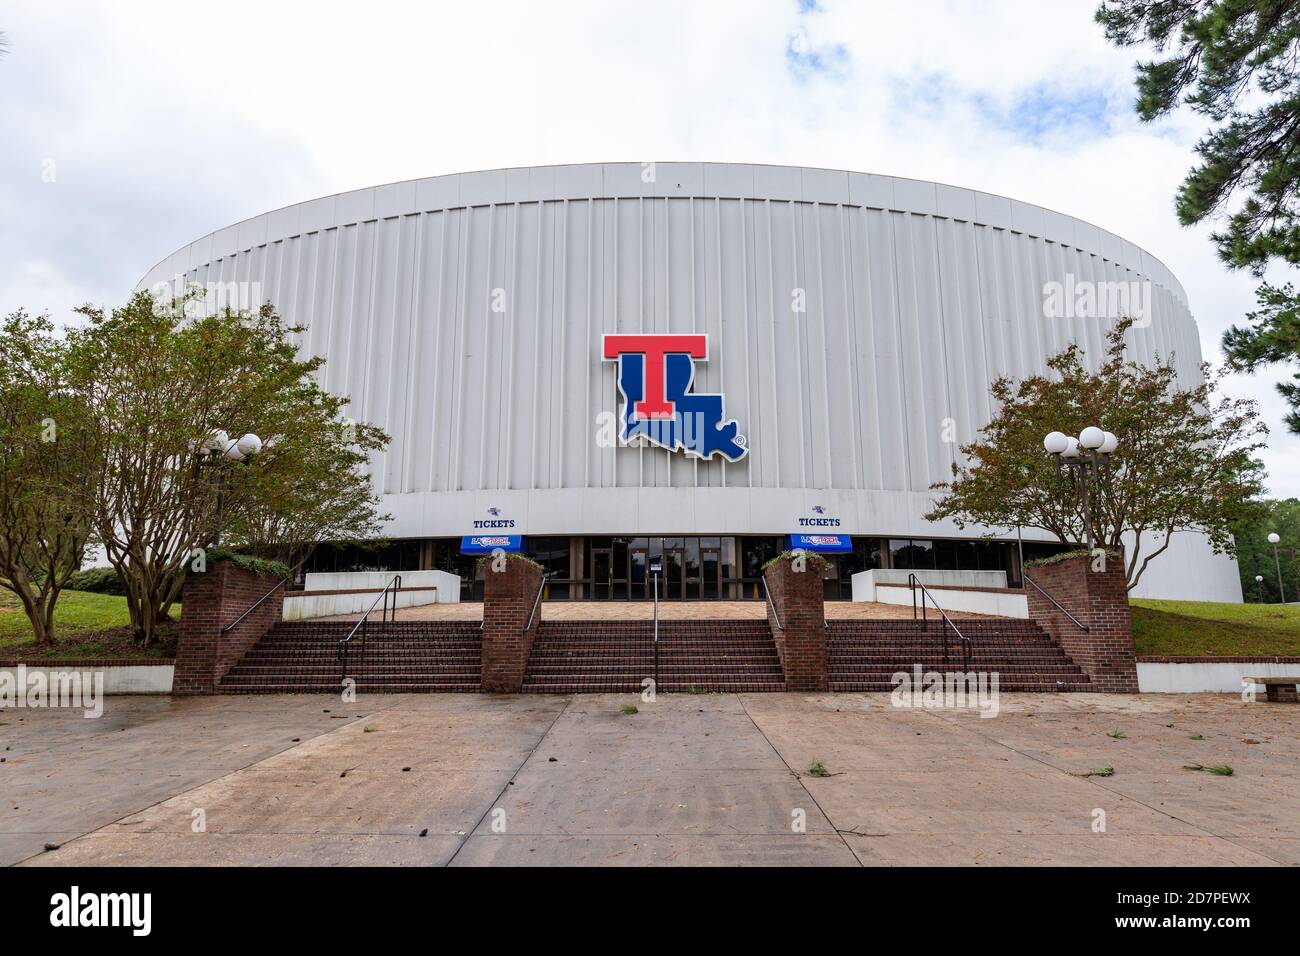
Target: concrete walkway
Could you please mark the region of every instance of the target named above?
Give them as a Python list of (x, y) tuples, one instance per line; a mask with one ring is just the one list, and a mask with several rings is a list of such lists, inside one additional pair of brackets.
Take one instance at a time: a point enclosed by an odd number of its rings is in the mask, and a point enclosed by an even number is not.
[[(153, 864), (527, 864), (1022, 864), (1300, 864), (1300, 709), (1221, 696), (1002, 695), (1000, 714), (894, 709), (887, 695), (663, 695), (651, 704), (629, 694), (564, 697), (463, 695), (369, 696), (350, 706), (328, 697), (110, 698), (102, 719), (49, 710), (0, 711), (0, 863), (38, 865)], [(1233, 766), (1232, 777), (1184, 769), (1193, 764)], [(1110, 764), (1114, 776), (1083, 776)], [(830, 776), (807, 774), (818, 761)]]

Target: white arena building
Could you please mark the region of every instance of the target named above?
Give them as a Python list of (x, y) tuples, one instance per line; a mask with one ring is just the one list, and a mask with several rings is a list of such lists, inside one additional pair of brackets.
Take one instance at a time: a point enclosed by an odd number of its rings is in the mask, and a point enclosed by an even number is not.
[[(1077, 340), (1095, 360), (1112, 319), (1071, 315), (1079, 283), (1137, 283), (1142, 326), (1128, 333), (1132, 357), (1172, 354), (1187, 383), (1199, 374), (1199, 337), (1181, 284), (1155, 256), (1088, 222), (1011, 199), (931, 182), (827, 169), (708, 163), (617, 163), (489, 170), (408, 181), (347, 192), (271, 211), (201, 237), (164, 259), (141, 280), (140, 289), (191, 281), (236, 290), (306, 327), (301, 349), (324, 356), (323, 386), (352, 398), (352, 416), (384, 427), (393, 444), (373, 461), (374, 482), (393, 518), (382, 550), (318, 549), (314, 570), (442, 568), (460, 573), (472, 593), (474, 538), (489, 536), (535, 556), (552, 572), (551, 598), (646, 597), (647, 561), (662, 557), (668, 598), (755, 597), (760, 564), (800, 534), (837, 539), (826, 596), (849, 597), (849, 574), (869, 568), (998, 569), (1020, 578), (1015, 529), (991, 529), (992, 541), (922, 517), (963, 444), (991, 417), (990, 380), (1042, 372), (1046, 356)], [(1236, 562), (1183, 533), (1148, 570), (1137, 592), (1143, 596), (1241, 601)], [(1026, 557), (1052, 551), (1041, 533), (1025, 532)], [(1052, 310), (1051, 289), (1064, 290), (1065, 309)]]

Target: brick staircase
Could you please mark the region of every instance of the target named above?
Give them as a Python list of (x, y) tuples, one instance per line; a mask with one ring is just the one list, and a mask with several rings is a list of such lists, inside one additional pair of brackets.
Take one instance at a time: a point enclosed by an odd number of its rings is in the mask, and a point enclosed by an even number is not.
[[(922, 629), (910, 619), (863, 621), (829, 620), (828, 639), (829, 686), (832, 691), (892, 691), (891, 675), (899, 671), (910, 672), (918, 662), (925, 670), (944, 671), (941, 625), (933, 620)], [(971, 641), (971, 671), (998, 672), (1000, 691), (1046, 692), (1095, 690), (1088, 677), (1061, 648), (1033, 621), (1016, 619), (962, 619), (955, 623)], [(950, 670), (960, 670), (963, 664), (961, 650), (949, 632)]]
[[(348, 674), (357, 680), (357, 692), (411, 693), (416, 692), (477, 692), (480, 688), (481, 633), (478, 622), (370, 622), (363, 661), (359, 648), (350, 650)], [(219, 690), (224, 693), (336, 693), (340, 690), (339, 642), (353, 629), (354, 621), (307, 621), (278, 622), (220, 681)]]
[[(525, 672), (523, 690), (527, 693), (640, 692), (642, 679), (654, 675), (653, 626), (650, 621), (555, 620), (541, 622)], [(348, 669), (360, 692), (477, 692), (480, 688), (481, 631), (476, 621), (371, 623), (364, 663), (355, 649)], [(669, 693), (695, 690), (731, 692), (784, 691), (784, 675), (766, 620), (706, 619), (660, 622), (660, 690)], [(251, 648), (219, 683), (222, 693), (338, 693), (340, 675), (337, 646), (353, 627), (352, 621), (281, 621)], [(944, 670), (940, 626), (932, 621), (922, 630), (910, 620), (828, 621), (829, 689), (842, 692), (891, 691), (891, 676), (919, 664), (926, 670)], [(972, 641), (971, 670), (999, 672), (1000, 690), (1040, 692), (1096, 690), (1072, 659), (1032, 621), (1008, 619), (962, 619), (956, 623)], [(961, 654), (950, 634), (951, 670), (961, 669)]]
[[(639, 692), (643, 678), (654, 676), (653, 625), (650, 621), (557, 620), (540, 623), (526, 669), (523, 686), (524, 693)], [(784, 675), (766, 620), (728, 620), (660, 621), (660, 692), (718, 691), (784, 691)]]

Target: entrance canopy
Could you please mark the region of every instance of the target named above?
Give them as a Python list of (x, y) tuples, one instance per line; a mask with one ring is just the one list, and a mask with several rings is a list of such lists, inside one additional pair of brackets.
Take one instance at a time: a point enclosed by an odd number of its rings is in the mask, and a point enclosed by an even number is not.
[(470, 535), (462, 537), (461, 548), (461, 554), (470, 555), (477, 555), (490, 554), (499, 549), (505, 552), (520, 552), (522, 548), (522, 535)]
[(826, 554), (833, 554), (852, 553), (851, 537), (847, 535), (823, 534), (790, 534), (790, 550), (802, 550)]

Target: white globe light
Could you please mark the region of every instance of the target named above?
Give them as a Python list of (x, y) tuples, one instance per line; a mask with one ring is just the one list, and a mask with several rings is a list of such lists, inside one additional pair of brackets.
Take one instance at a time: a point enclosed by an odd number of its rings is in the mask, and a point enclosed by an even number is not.
[(1107, 431), (1104, 433), (1105, 439), (1098, 450), (1104, 454), (1111, 454), (1116, 450), (1119, 444), (1117, 436)]
[(229, 437), (225, 431), (219, 429), (210, 433), (203, 443), (204, 450), (209, 451), (220, 451), (225, 448), (229, 441)]
[(1267, 538), (1268, 541), (1273, 544), (1277, 544), (1280, 540), (1280, 536), (1276, 533), (1270, 533)]
[(224, 451), (224, 456), (228, 459), (234, 461), (239, 461), (244, 457), (244, 453), (240, 450), (238, 441), (233, 440), (229, 440)]
[(255, 434), (251, 433), (247, 433), (238, 440), (237, 446), (243, 455), (250, 456), (256, 455), (262, 450), (263, 444), (261, 439)]
[(1067, 449), (1069, 441), (1068, 436), (1061, 432), (1057, 431), (1053, 431), (1044, 438), (1043, 443), (1045, 450), (1050, 454), (1061, 454)]
[(1073, 437), (1067, 436), (1067, 447), (1063, 453), (1063, 457), (1072, 459), (1080, 457), (1080, 447), (1078, 439)]
[(1263, 579), (1263, 576), (1258, 574), (1255, 576), (1255, 580), (1257, 583), (1261, 583)]
[(1105, 432), (1100, 428), (1096, 426), (1089, 426), (1082, 430), (1079, 436), (1079, 442), (1085, 449), (1092, 450), (1099, 449), (1105, 442)]

